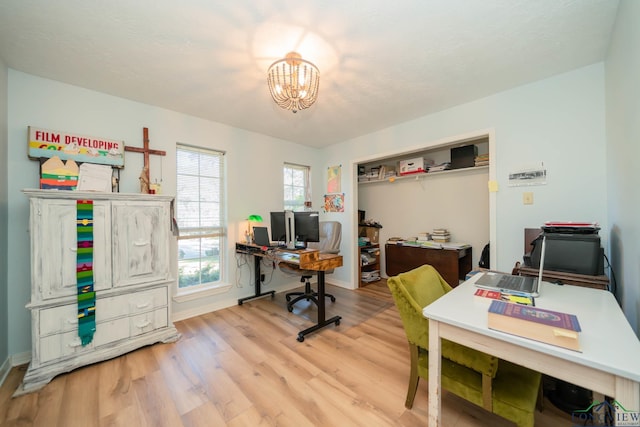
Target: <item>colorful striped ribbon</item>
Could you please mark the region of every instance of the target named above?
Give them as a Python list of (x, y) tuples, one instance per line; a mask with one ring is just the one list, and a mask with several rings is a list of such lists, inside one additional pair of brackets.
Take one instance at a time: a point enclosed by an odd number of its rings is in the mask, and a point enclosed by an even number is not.
[(96, 329), (95, 318), (95, 298), (93, 274), (93, 200), (77, 200), (77, 300), (78, 334), (84, 347), (91, 342)]

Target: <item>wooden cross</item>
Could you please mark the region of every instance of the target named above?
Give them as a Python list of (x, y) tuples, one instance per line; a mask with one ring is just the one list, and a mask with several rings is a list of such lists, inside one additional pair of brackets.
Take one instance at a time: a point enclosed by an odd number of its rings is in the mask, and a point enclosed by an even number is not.
[(149, 156), (150, 154), (162, 156), (166, 156), (166, 151), (158, 150), (153, 150), (149, 148), (148, 128), (144, 127), (143, 130), (143, 148), (129, 146), (125, 146), (125, 151), (135, 152), (144, 154), (144, 160), (143, 175), (146, 180), (147, 188), (148, 193), (148, 186), (150, 182), (149, 163)]

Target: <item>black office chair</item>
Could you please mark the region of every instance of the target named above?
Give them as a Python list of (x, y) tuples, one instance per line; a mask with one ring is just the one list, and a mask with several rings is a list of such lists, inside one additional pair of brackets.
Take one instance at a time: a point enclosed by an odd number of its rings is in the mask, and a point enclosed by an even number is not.
[[(280, 263), (279, 266), (281, 271), (289, 275), (300, 276), (300, 281), (305, 284), (305, 289), (301, 292), (292, 292), (285, 295), (287, 302), (287, 308), (289, 312), (293, 312), (293, 305), (302, 300), (313, 301), (317, 306), (318, 302), (318, 293), (311, 288), (310, 279), (318, 273), (317, 271), (301, 269), (286, 263)], [(317, 249), (322, 253), (329, 253), (336, 254), (340, 252), (341, 234), (341, 223), (334, 221), (319, 222), (319, 243), (309, 242), (308, 247), (312, 249)], [(335, 296), (325, 293), (325, 297), (330, 298), (331, 302), (335, 302)], [(334, 269), (325, 271), (325, 274), (333, 273)]]

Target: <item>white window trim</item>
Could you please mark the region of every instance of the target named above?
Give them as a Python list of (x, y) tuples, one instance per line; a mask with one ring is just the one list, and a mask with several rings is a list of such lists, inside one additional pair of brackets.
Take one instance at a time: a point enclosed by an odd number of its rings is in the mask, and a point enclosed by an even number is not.
[(210, 285), (203, 288), (194, 289), (190, 290), (186, 288), (178, 294), (172, 297), (173, 301), (180, 303), (191, 301), (205, 297), (217, 295), (224, 293), (229, 292), (233, 286), (233, 285), (226, 283), (218, 283), (215, 285)]
[[(233, 286), (223, 281), (226, 270), (225, 266), (226, 260), (221, 260), (220, 265), (220, 280), (216, 282), (209, 282), (184, 288), (179, 288), (179, 277), (176, 277), (175, 284), (175, 294), (172, 298), (172, 300), (179, 303), (228, 292)], [(224, 227), (208, 227), (202, 231), (212, 231), (208, 234), (199, 236), (200, 238), (205, 237), (221, 237), (221, 245), (220, 252), (226, 247), (227, 229), (228, 225), (225, 218)], [(221, 154), (224, 160), (225, 152), (221, 150), (200, 148), (186, 144), (178, 143), (177, 150), (181, 149), (210, 154), (213, 152)], [(223, 192), (226, 193), (226, 165), (223, 160), (222, 169), (223, 173), (222, 180)], [(223, 193), (223, 198), (226, 204), (226, 197)], [(226, 210), (226, 206), (223, 206), (223, 210)]]

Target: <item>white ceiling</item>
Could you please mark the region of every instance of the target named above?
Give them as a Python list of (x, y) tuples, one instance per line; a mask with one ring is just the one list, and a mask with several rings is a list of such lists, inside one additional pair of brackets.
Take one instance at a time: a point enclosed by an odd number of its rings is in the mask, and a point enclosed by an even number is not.
[[(276, 137), (315, 147), (326, 146), (552, 75), (602, 61), (606, 55), (618, 5), (618, 0), (302, 0), (52, 0), (1, 0), (0, 5), (0, 56), (9, 68)], [(319, 100), (311, 108), (295, 113), (279, 109), (271, 99), (266, 84), (266, 70), (272, 62), (294, 49), (319, 67), (321, 76)]]

